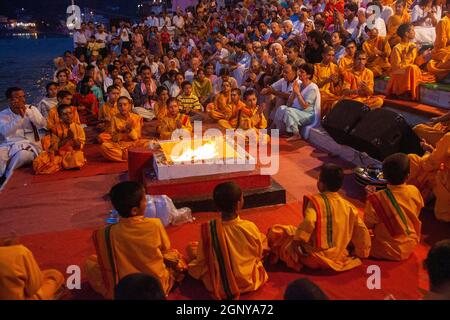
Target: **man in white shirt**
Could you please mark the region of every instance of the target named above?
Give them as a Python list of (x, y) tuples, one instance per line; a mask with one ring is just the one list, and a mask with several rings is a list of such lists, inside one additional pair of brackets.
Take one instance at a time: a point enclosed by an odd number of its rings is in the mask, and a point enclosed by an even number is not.
[(229, 56), (229, 52), (227, 49), (223, 48), (223, 44), (220, 40), (216, 40), (214, 46), (215, 44), (216, 52), (210, 57), (209, 61), (213, 63), (215, 63), (215, 74), (219, 74), (223, 66), (222, 67), (221, 61)]
[(340, 27), (341, 32), (345, 34), (348, 37), (352, 37), (350, 38), (354, 39), (358, 36), (356, 32), (359, 21), (357, 15), (358, 10), (358, 6), (354, 3), (349, 3), (345, 5), (344, 10), (344, 17), (345, 19), (342, 25), (342, 20), (340, 21), (341, 23), (341, 29)]
[(26, 104), (25, 93), (22, 88), (14, 87), (6, 89), (6, 97), (9, 101), (10, 107), (0, 112), (0, 133), (5, 139), (0, 145), (0, 189), (3, 188), (15, 169), (32, 162), (37, 155), (42, 151), (42, 147), (38, 130), (44, 128), (47, 122), (36, 107)]
[(121, 22), (120, 25), (120, 27), (118, 31), (118, 35), (119, 35), (121, 42), (121, 47), (124, 48), (130, 49), (131, 42), (130, 41), (131, 30), (125, 22)]
[(173, 24), (177, 29), (179, 31), (183, 31), (185, 23), (184, 17), (178, 12), (177, 12), (173, 18), (172, 20)]
[(81, 23), (80, 29), (76, 30), (76, 31), (73, 36), (74, 47), (75, 51), (75, 55), (79, 58), (81, 54), (85, 54), (86, 52), (87, 42), (86, 33), (85, 35), (86, 27), (86, 23), (82, 22), (84, 23)]
[(358, 35), (356, 39), (360, 39), (360, 42), (366, 41), (369, 37), (366, 33), (365, 30), (365, 26), (366, 26), (370, 29), (375, 28), (373, 27), (377, 28), (379, 36), (381, 36), (385, 37), (387, 34), (386, 25), (384, 21), (381, 17), (376, 17), (372, 16), (375, 15), (375, 11), (373, 8), (373, 6), (379, 7), (380, 13), (382, 12), (382, 6), (378, 3), (374, 3), (370, 2), (366, 10), (366, 22), (361, 25)]
[(297, 77), (297, 67), (293, 65), (289, 64), (285, 64), (283, 68), (283, 78), (277, 81), (271, 85), (261, 90), (261, 95), (271, 95), (275, 96), (275, 103), (269, 102), (266, 98), (266, 107), (264, 111), (267, 118), (273, 119), (276, 109), (280, 106), (286, 104), (289, 97), (293, 90), (293, 84), (296, 80), (300, 86), (301, 82)]
[(95, 35), (96, 42), (99, 43), (99, 52), (102, 57), (106, 57), (107, 51), (106, 47), (108, 42), (109, 36), (109, 35), (105, 30), (104, 26), (102, 25), (98, 25), (97, 29), (97, 33)]

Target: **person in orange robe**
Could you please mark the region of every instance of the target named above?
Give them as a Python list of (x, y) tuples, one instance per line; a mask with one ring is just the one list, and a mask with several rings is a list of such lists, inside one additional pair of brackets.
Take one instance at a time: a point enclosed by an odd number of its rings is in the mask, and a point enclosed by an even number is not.
[[(57, 92), (57, 99), (58, 103), (56, 107), (50, 109), (48, 114), (47, 123), (47, 129), (52, 132), (56, 134), (57, 134), (56, 130), (53, 129), (59, 125), (60, 125), (60, 120), (58, 115), (57, 106), (60, 105), (67, 104), (72, 105), (72, 99), (73, 95), (69, 92), (64, 90)], [(74, 123), (81, 124), (78, 112), (76, 107), (72, 106), (73, 115), (73, 119)]]
[(406, 23), (410, 23), (410, 16), (407, 9), (405, 5), (405, 0), (399, 0), (395, 2), (394, 15), (390, 16), (388, 20), (386, 25), (387, 31), (387, 35), (386, 37), (388, 41), (391, 48), (400, 43), (401, 39), (397, 34), (397, 30), (400, 25)]
[(223, 119), (218, 121), (218, 123), (222, 128), (229, 129), (237, 129), (238, 123), (238, 119), (240, 115), (241, 110), (245, 108), (246, 106), (244, 102), (240, 100), (241, 94), (241, 90), (238, 88), (233, 88), (231, 91), (231, 103), (230, 101), (231, 109), (231, 113), (229, 118), (227, 119)]
[(420, 137), (418, 138), (424, 139), (428, 143), (435, 147), (437, 143), (446, 133), (450, 131), (450, 112), (449, 112), (439, 117), (432, 118), (430, 122), (416, 125), (413, 129), (415, 133)]
[[(270, 262), (274, 264), (281, 260), (290, 268), (299, 271), (305, 266), (314, 269), (329, 269), (337, 271), (345, 271), (362, 265), (360, 258), (365, 258), (369, 256), (371, 243), (369, 232), (363, 221), (359, 216), (358, 209), (338, 194), (338, 190), (342, 187), (344, 177), (343, 170), (334, 164), (325, 164), (321, 169), (317, 186), (320, 193), (315, 195), (305, 196), (303, 202), (303, 220), (298, 227), (290, 225), (275, 225), (270, 228), (267, 235), (270, 249)], [(348, 248), (351, 243), (353, 247), (353, 253)]]
[(193, 278), (202, 280), (205, 286), (215, 299), (237, 299), (241, 294), (258, 290), (267, 282), (268, 276), (263, 265), (263, 259), (268, 250), (266, 237), (253, 222), (241, 219), (238, 212), (242, 209), (244, 201), (242, 192), (239, 186), (233, 182), (225, 182), (216, 186), (213, 193), (214, 202), (221, 213), (221, 219), (215, 219), (202, 224), (200, 241), (189, 243), (188, 253), (191, 260), (188, 265), (188, 272)]
[(111, 126), (110, 130), (112, 139), (110, 141), (106, 141), (101, 144), (101, 154), (107, 159), (112, 161), (123, 162), (128, 161), (128, 149), (135, 147), (142, 147), (144, 148), (148, 146), (149, 141), (141, 138), (141, 131), (143, 123), (142, 117), (131, 112), (131, 100), (128, 98), (123, 96), (118, 99), (117, 104), (120, 113), (114, 116), (111, 121)]
[(5, 237), (0, 240), (0, 300), (49, 300), (58, 299), (64, 292), (63, 286), (64, 284), (64, 277), (62, 273), (53, 269), (41, 270), (32, 253), (28, 248), (18, 243), (16, 237)]
[(346, 45), (345, 54), (339, 59), (338, 64), (339, 71), (341, 75), (346, 71), (351, 69), (353, 65), (354, 57), (355, 54), (357, 50), (357, 45), (355, 41), (356, 40), (351, 39), (347, 40)]
[(110, 85), (107, 90), (108, 96), (108, 101), (103, 104), (99, 110), (99, 115), (98, 117), (99, 123), (97, 126), (97, 128), (103, 131), (98, 135), (97, 139), (100, 144), (106, 141), (112, 140), (111, 132), (109, 132), (111, 125), (112, 118), (118, 114), (119, 112), (117, 105), (117, 101), (120, 95), (120, 88), (114, 85)]
[(170, 96), (169, 95), (169, 90), (164, 86), (159, 86), (156, 91), (157, 96), (157, 100), (154, 105), (154, 110), (157, 120), (162, 121), (160, 120), (167, 116), (167, 102)]
[(93, 233), (93, 240), (96, 251), (96, 255), (89, 256), (85, 264), (85, 270), (89, 284), (98, 293), (108, 299), (114, 299), (114, 290), (120, 280), (130, 274), (137, 273), (145, 273), (155, 277), (160, 281), (166, 297), (176, 281), (181, 281), (183, 277), (183, 271), (187, 270), (187, 265), (178, 251), (171, 248), (170, 240), (160, 219), (143, 217), (146, 209), (146, 199), (144, 187), (136, 182), (128, 181), (119, 183), (112, 188), (109, 195), (113, 206), (118, 212), (120, 219), (117, 224), (111, 224), (100, 228)]
[(397, 261), (408, 259), (420, 241), (421, 231), (421, 223), (419, 219), (420, 212), (424, 205), (423, 199), (418, 189), (412, 185), (404, 184), (408, 177), (410, 169), (409, 160), (407, 154), (397, 153), (387, 157), (383, 162), (383, 176), (388, 182), (387, 188), (376, 192), (370, 192), (367, 199), (364, 216), (364, 221), (367, 227), (373, 230), (373, 234), (371, 250), (371, 257)]
[(187, 114), (180, 113), (179, 108), (179, 104), (177, 98), (169, 98), (167, 102), (167, 115), (159, 121), (158, 130), (160, 139), (165, 140), (169, 140), (178, 136), (187, 137), (192, 135), (192, 126), (190, 118)]
[(391, 53), (391, 48), (386, 38), (378, 35), (378, 29), (374, 27), (375, 28), (370, 29), (366, 26), (366, 31), (370, 38), (364, 42), (363, 46), (363, 50), (367, 55), (367, 62), (366, 67), (372, 71), (374, 78), (376, 78), (388, 75), (391, 66), (388, 60)]
[(328, 114), (332, 107), (339, 98), (339, 69), (337, 65), (333, 62), (335, 54), (333, 47), (326, 47), (323, 52), (323, 58), (322, 62), (314, 65), (314, 71), (313, 82), (317, 84), (320, 90), (321, 96), (321, 114), (324, 115)]
[(383, 98), (373, 95), (374, 91), (374, 77), (372, 71), (365, 67), (367, 60), (367, 54), (363, 51), (358, 51), (355, 55), (355, 59), (351, 70), (346, 70), (343, 74), (342, 95), (341, 99), (349, 99), (359, 101), (365, 104), (372, 109), (381, 107), (383, 104)]
[(419, 100), (419, 84), (435, 82), (434, 76), (421, 70), (420, 67), (425, 61), (426, 50), (422, 55), (418, 55), (418, 49), (412, 41), (415, 38), (414, 25), (407, 23), (399, 26), (397, 33), (401, 38), (401, 42), (395, 46), (392, 50), (390, 58), (391, 68), (391, 77), (388, 83), (387, 90), (387, 94), (390, 95), (400, 96), (407, 99), (415, 100)]
[(51, 174), (59, 171), (63, 169), (78, 169), (84, 166), (86, 162), (83, 151), (82, 151), (86, 141), (84, 130), (80, 125), (73, 122), (73, 113), (71, 105), (60, 105), (58, 108), (58, 113), (61, 120), (59, 124), (53, 128), (53, 132), (42, 139), (42, 143), (43, 151), (33, 161), (33, 168), (36, 174)]
[(226, 120), (231, 117), (232, 110), (231, 101), (231, 83), (228, 81), (224, 81), (222, 84), (222, 91), (216, 95), (213, 102), (207, 105), (207, 110), (210, 117), (215, 121)]
[(432, 59), (428, 62), (427, 69), (430, 73), (434, 74), (439, 81), (449, 78), (450, 68), (450, 11), (448, 11), (446, 15), (439, 21), (435, 28), (436, 30), (436, 38), (434, 46), (432, 53)]
[(408, 183), (416, 186), (421, 192), (424, 199), (428, 199), (433, 193), (436, 200), (434, 207), (434, 212), (436, 219), (446, 222), (450, 222), (450, 132), (447, 132), (437, 143), (435, 148), (424, 140), (422, 145), (426, 153), (421, 157), (414, 154), (408, 154), (411, 166)]

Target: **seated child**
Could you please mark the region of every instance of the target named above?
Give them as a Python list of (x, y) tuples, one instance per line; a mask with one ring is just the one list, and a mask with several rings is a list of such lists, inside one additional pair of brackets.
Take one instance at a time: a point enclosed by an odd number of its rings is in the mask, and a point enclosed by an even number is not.
[(373, 229), (373, 235), (370, 256), (375, 258), (399, 261), (407, 259), (409, 257), (420, 240), (421, 224), (419, 217), (420, 212), (424, 205), (422, 197), (418, 189), (412, 185), (404, 184), (408, 177), (410, 168), (408, 156), (401, 153), (396, 153), (386, 158), (383, 162), (383, 176), (388, 181), (388, 185), (386, 189), (376, 192), (369, 193), (365, 209), (364, 220), (366, 225), (369, 229)]
[(190, 136), (192, 132), (192, 127), (190, 119), (188, 115), (180, 113), (179, 108), (179, 101), (175, 98), (169, 98), (167, 101), (167, 115), (159, 121), (159, 125), (158, 127), (160, 139), (165, 140), (171, 140), (174, 135), (178, 137), (183, 136)]
[(104, 141), (111, 140), (111, 133), (109, 132), (111, 125), (111, 121), (113, 117), (119, 113), (117, 105), (117, 101), (120, 95), (120, 89), (114, 85), (110, 85), (107, 90), (108, 97), (108, 101), (101, 106), (99, 110), (99, 114), (98, 118), (99, 122), (97, 128), (103, 131), (103, 132), (99, 134), (98, 139), (99, 143), (103, 143)]
[(198, 97), (192, 93), (192, 84), (188, 81), (183, 81), (182, 86), (182, 93), (177, 97), (179, 104), (180, 112), (189, 116), (192, 121), (200, 120), (199, 121), (203, 120), (205, 116), (203, 113), (203, 107), (199, 101)]
[[(271, 263), (275, 263), (280, 259), (289, 267), (299, 272), (304, 265), (313, 269), (331, 269), (337, 271), (346, 271), (361, 265), (361, 258), (368, 257), (370, 250), (370, 236), (367, 228), (358, 214), (358, 210), (353, 205), (338, 194), (343, 182), (344, 174), (341, 168), (333, 164), (326, 164), (322, 166), (317, 186), (320, 193), (315, 195), (305, 196), (303, 202), (303, 220), (298, 227), (290, 225), (275, 225), (269, 229), (268, 236), (269, 245), (271, 249)], [(353, 252), (348, 252), (349, 244), (353, 245)]]
[(58, 295), (62, 293), (62, 287), (64, 283), (64, 276), (58, 271), (53, 269), (43, 270), (40, 269), (31, 251), (21, 244), (18, 244), (16, 239), (10, 239), (4, 238), (0, 240), (0, 300), (44, 300), (57, 299)]
[(231, 98), (231, 84), (228, 82), (222, 82), (222, 91), (215, 96), (214, 102), (208, 104), (207, 109), (209, 116), (216, 121), (224, 120), (228, 120), (231, 116), (231, 104), (230, 106)]
[(134, 273), (126, 276), (120, 280), (115, 289), (114, 298), (116, 300), (166, 300), (165, 294), (160, 282), (157, 278), (151, 275), (142, 273)]
[(58, 84), (55, 82), (49, 82), (46, 86), (46, 90), (47, 94), (39, 103), (37, 107), (43, 117), (47, 119), (49, 111), (56, 106), (58, 102), (57, 98), (58, 88)]
[(36, 174), (51, 174), (59, 171), (63, 169), (78, 169), (84, 166), (86, 162), (83, 151), (82, 152), (86, 140), (84, 131), (80, 124), (76, 124), (73, 120), (73, 111), (71, 105), (60, 105), (58, 108), (60, 123), (54, 127), (53, 132), (49, 135), (45, 136), (41, 141), (43, 150), (33, 161), (33, 168)]
[(58, 115), (57, 106), (60, 105), (67, 105), (67, 104), (72, 106), (73, 116), (73, 121), (78, 124), (81, 124), (78, 112), (76, 107), (72, 105), (72, 99), (73, 95), (68, 91), (62, 90), (57, 92), (57, 105), (49, 110), (48, 114), (47, 123), (47, 129), (52, 132), (56, 133), (56, 126), (60, 124), (60, 120)]
[(111, 140), (104, 141), (101, 146), (102, 155), (107, 159), (113, 161), (123, 162), (128, 160), (128, 149), (136, 147), (147, 147), (149, 141), (141, 138), (141, 132), (143, 121), (142, 117), (131, 112), (131, 101), (128, 97), (121, 96), (117, 102), (119, 113), (112, 117), (110, 129), (111, 135)]
[(188, 271), (190, 275), (196, 279), (202, 280), (208, 291), (217, 299), (229, 299), (238, 298), (242, 293), (256, 291), (269, 279), (263, 265), (263, 259), (267, 249), (267, 240), (254, 223), (240, 218), (239, 213), (243, 206), (244, 201), (242, 192), (239, 186), (233, 182), (226, 182), (216, 186), (213, 193), (214, 202), (221, 213), (221, 219), (215, 219), (203, 224), (201, 228), (201, 241), (191, 243), (187, 250), (191, 259)]
[(222, 119), (218, 121), (218, 123), (222, 128), (229, 129), (235, 129), (237, 128), (238, 120), (238, 116), (241, 110), (246, 107), (245, 103), (244, 102), (240, 100), (241, 96), (241, 90), (238, 88), (234, 88), (231, 90), (230, 113), (230, 117), (227, 119)]
[(166, 297), (170, 291), (175, 281), (181, 280), (182, 272), (186, 266), (181, 256), (177, 250), (171, 249), (170, 241), (161, 220), (156, 218), (145, 218), (146, 200), (144, 187), (137, 182), (125, 181), (113, 186), (110, 192), (110, 197), (113, 207), (119, 212), (120, 218), (118, 224), (111, 224), (94, 231), (93, 238), (97, 254), (89, 257), (86, 262), (86, 274), (89, 282), (93, 289), (107, 299), (113, 299), (114, 290), (121, 280), (128, 275), (135, 273), (145, 273), (156, 277), (160, 282)]

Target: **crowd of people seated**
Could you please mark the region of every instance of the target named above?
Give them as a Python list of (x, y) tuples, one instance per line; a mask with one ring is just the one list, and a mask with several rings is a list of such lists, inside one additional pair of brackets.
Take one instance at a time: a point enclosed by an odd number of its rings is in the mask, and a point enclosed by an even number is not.
[[(147, 122), (155, 123), (159, 139), (176, 139), (192, 131), (194, 121), (210, 122), (223, 130), (238, 129), (257, 133), (264, 128), (277, 129), (291, 141), (305, 138), (303, 128), (316, 125), (342, 99), (356, 100), (373, 109), (382, 107), (384, 99), (373, 91), (375, 78), (388, 76), (387, 94), (399, 99), (419, 100), (419, 83), (450, 82), (450, 9), (443, 0), (389, 0), (368, 2), (364, 0), (288, 1), (244, 1), (228, 7), (217, 6), (215, 1), (201, 0), (199, 4), (184, 11), (179, 10), (172, 18), (165, 14), (159, 19), (153, 15), (133, 26), (126, 22), (106, 30), (105, 26), (84, 22), (74, 35), (74, 49), (55, 59), (54, 79), (46, 86), (47, 94), (36, 107), (25, 103), (25, 90), (13, 86), (5, 92), (10, 107), (0, 112), (0, 133), (5, 138), (0, 147), (0, 174), (3, 187), (16, 168), (32, 162), (36, 174), (50, 174), (63, 170), (81, 169), (87, 161), (83, 152), (88, 127), (94, 131), (103, 157), (110, 161), (126, 162), (129, 148), (148, 146), (150, 137), (142, 132)], [(190, 244), (186, 258), (172, 248), (163, 226), (158, 220), (144, 218), (145, 193), (140, 185), (128, 182), (115, 186), (110, 193), (112, 203), (122, 218), (118, 224), (100, 229), (95, 234), (96, 254), (87, 260), (86, 269), (91, 286), (106, 298), (122, 295), (127, 286), (115, 288), (122, 278), (133, 273), (148, 273), (156, 277), (165, 296), (186, 271), (193, 277), (202, 281), (216, 299), (237, 298), (240, 294), (259, 289), (269, 279), (263, 264), (281, 261), (298, 272), (304, 267), (342, 271), (361, 265), (361, 260), (370, 257), (399, 261), (409, 257), (420, 240), (421, 228), (419, 214), (427, 199), (435, 198), (434, 212), (437, 219), (446, 222), (450, 221), (450, 132), (450, 113), (413, 128), (422, 140), (425, 156), (394, 154), (383, 161), (383, 173), (389, 184), (385, 191), (369, 192), (363, 218), (354, 206), (337, 193), (343, 182), (342, 168), (332, 165), (323, 166), (318, 182), (319, 194), (304, 197), (303, 220), (299, 226), (274, 225), (265, 236), (254, 224), (239, 217), (243, 202), (241, 189), (233, 183), (220, 184), (212, 194), (222, 218), (203, 224), (201, 240)], [(21, 283), (0, 283), (0, 287), (12, 288), (4, 297), (31, 298), (51, 297), (61, 285), (61, 275), (56, 272), (42, 273), (34, 266), (40, 281), (17, 296)], [(448, 296), (448, 274), (433, 287), (442, 286), (434, 293)], [(27, 263), (36, 265), (26, 248), (17, 245), (17, 254), (27, 255)], [(0, 263), (10, 254), (7, 248), (0, 247)], [(437, 255), (448, 254), (448, 243), (444, 244)], [(132, 282), (153, 282), (149, 279), (136, 277)], [(108, 259), (113, 249), (115, 260)]]

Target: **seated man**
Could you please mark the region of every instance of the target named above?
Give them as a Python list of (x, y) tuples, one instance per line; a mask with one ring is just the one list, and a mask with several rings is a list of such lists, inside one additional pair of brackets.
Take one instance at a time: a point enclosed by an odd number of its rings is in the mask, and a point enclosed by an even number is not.
[(436, 146), (436, 144), (446, 133), (450, 131), (450, 111), (448, 113), (439, 117), (432, 118), (429, 123), (420, 124), (416, 125), (413, 129), (414, 131), (420, 138), (425, 140), (433, 146)]
[[(262, 95), (271, 95), (266, 99), (265, 104), (266, 104), (264, 112), (265, 116), (273, 118), (278, 107), (286, 104), (289, 97), (291, 95), (294, 82), (299, 82), (297, 74), (298, 67), (294, 65), (290, 64), (285, 64), (283, 68), (283, 78), (279, 80), (267, 87), (262, 89), (260, 93)], [(272, 94), (275, 98), (274, 105), (272, 103)]]
[(355, 41), (356, 40), (350, 39), (348, 41), (347, 39), (345, 53), (338, 61), (339, 72), (342, 73), (345, 71), (349, 70), (352, 68), (355, 54), (357, 50), (357, 45)]
[(373, 96), (374, 90), (374, 79), (372, 71), (365, 67), (367, 60), (367, 55), (364, 51), (360, 51), (355, 54), (355, 58), (352, 69), (348, 70), (343, 73), (342, 94), (342, 99), (349, 99), (359, 101), (365, 104), (372, 109), (381, 107), (384, 101), (382, 97)]
[(370, 38), (364, 42), (362, 47), (363, 51), (367, 54), (367, 60), (366, 67), (372, 71), (374, 78), (376, 78), (388, 75), (390, 68), (389, 58), (391, 53), (391, 49), (388, 41), (386, 37), (380, 36), (378, 34), (378, 30), (376, 27), (369, 29), (366, 25), (366, 32)]
[(142, 81), (136, 85), (134, 91), (131, 95), (134, 105), (133, 112), (138, 114), (146, 119), (151, 120), (155, 117), (155, 115), (152, 109), (152, 101), (155, 100), (155, 95), (157, 87), (156, 81), (152, 78), (152, 72), (150, 66), (145, 65), (140, 68), (140, 74)]
[(238, 119), (240, 115), (241, 110), (246, 107), (245, 103), (240, 99), (241, 95), (241, 90), (238, 88), (233, 88), (231, 91), (231, 99), (230, 103), (231, 111), (229, 118), (225, 119), (218, 120), (218, 124), (223, 128), (228, 129), (237, 129), (238, 121)]
[(142, 117), (131, 112), (131, 101), (126, 97), (121, 96), (117, 102), (119, 113), (112, 118), (110, 130), (111, 134), (111, 139), (102, 143), (101, 148), (102, 155), (107, 159), (113, 161), (124, 162), (128, 160), (128, 149), (134, 147), (146, 147), (148, 144), (148, 140), (142, 139), (141, 136), (141, 131), (143, 122)]
[(53, 129), (53, 132), (42, 139), (42, 143), (43, 151), (33, 160), (33, 168), (36, 174), (51, 174), (59, 171), (63, 169), (78, 169), (84, 166), (86, 162), (83, 151), (82, 151), (86, 140), (84, 130), (80, 125), (73, 122), (73, 113), (71, 105), (60, 105), (58, 108), (58, 113), (61, 120), (59, 124)]
[(322, 55), (323, 59), (321, 63), (316, 63), (314, 66), (314, 76), (312, 81), (317, 84), (320, 90), (321, 96), (321, 113), (324, 117), (329, 112), (334, 104), (339, 98), (339, 69), (337, 65), (333, 62), (335, 53), (333, 47), (326, 47), (323, 51)]
[(320, 113), (320, 91), (318, 87), (312, 80), (314, 73), (314, 68), (312, 64), (304, 64), (299, 67), (299, 77), (301, 84), (294, 82), (293, 91), (288, 100), (288, 105), (279, 107), (276, 112), (274, 122), (277, 128), (282, 132), (292, 133), (292, 137), (288, 138), (288, 141), (294, 141), (302, 138), (300, 133), (300, 129), (305, 126), (321, 120), (314, 118), (321, 114)]
[(99, 143), (103, 143), (104, 141), (111, 140), (111, 134), (109, 130), (111, 126), (111, 121), (113, 117), (119, 113), (117, 105), (117, 101), (120, 95), (120, 90), (116, 85), (112, 85), (108, 87), (107, 93), (108, 95), (108, 100), (100, 107), (98, 119), (99, 121), (97, 128), (103, 131), (103, 132), (99, 134), (98, 139)]
[(21, 244), (18, 244), (16, 239), (9, 239), (5, 238), (0, 240), (0, 300), (44, 300), (57, 299), (64, 283), (64, 276), (58, 271), (53, 269), (43, 270), (40, 269), (31, 251)]
[(46, 124), (46, 120), (41, 114), (36, 107), (26, 104), (25, 92), (20, 88), (16, 87), (12, 87), (7, 89), (5, 94), (10, 106), (0, 112), (0, 135), (4, 137), (4, 141), (0, 143), (0, 190), (6, 183), (13, 173), (15, 169), (32, 162), (37, 155), (42, 151), (42, 147), (38, 130), (44, 128)]
[(426, 260), (424, 262), (424, 266), (429, 276), (430, 282), (430, 292), (423, 298), (426, 300), (450, 300), (450, 239), (446, 239), (435, 243), (428, 253)]
[(369, 229), (373, 229), (373, 234), (371, 251), (370, 256), (376, 258), (398, 261), (408, 259), (411, 254), (420, 240), (421, 232), (421, 223), (419, 219), (420, 212), (424, 205), (422, 197), (419, 191), (415, 186), (404, 184), (409, 174), (410, 169), (408, 156), (402, 153), (398, 153), (387, 157), (383, 162), (383, 176), (388, 182), (387, 188), (377, 192), (370, 192), (367, 199), (364, 217), (364, 222)]
[(195, 121), (199, 120), (200, 121), (204, 119), (203, 107), (199, 101), (198, 97), (192, 93), (192, 86), (190, 82), (184, 81), (182, 84), (182, 93), (177, 97), (181, 113), (188, 115), (191, 119), (191, 121)]
[(143, 217), (146, 207), (145, 189), (138, 182), (126, 181), (113, 186), (109, 194), (113, 207), (119, 212), (120, 218), (118, 224), (111, 224), (94, 232), (93, 237), (96, 253), (88, 258), (85, 266), (85, 270), (89, 283), (93, 289), (107, 299), (112, 299), (116, 285), (127, 275), (135, 273), (145, 273), (156, 277), (160, 282), (166, 297), (170, 291), (175, 281), (181, 280), (182, 272), (187, 267), (178, 251), (171, 248), (170, 240), (160, 219)]
[(191, 260), (188, 266), (188, 272), (193, 278), (202, 280), (205, 286), (215, 299), (236, 299), (243, 293), (256, 291), (267, 282), (268, 276), (263, 265), (263, 259), (267, 249), (267, 239), (253, 222), (241, 219), (239, 213), (244, 203), (243, 194), (239, 186), (233, 182), (225, 182), (216, 186), (213, 193), (214, 202), (221, 214), (221, 220), (215, 219), (201, 225), (201, 236), (200, 241), (191, 243), (187, 250)]
[(48, 115), (46, 128), (50, 131), (53, 131), (54, 128), (60, 124), (60, 120), (58, 115), (57, 106), (60, 105), (64, 104), (68, 104), (72, 106), (73, 116), (73, 121), (78, 124), (81, 124), (80, 118), (77, 109), (77, 107), (73, 106), (72, 101), (73, 95), (68, 91), (62, 90), (57, 92), (57, 105), (49, 110)]
[(420, 191), (424, 199), (427, 200), (432, 192), (436, 199), (434, 210), (436, 219), (446, 222), (450, 222), (450, 178), (450, 168), (449, 164), (450, 158), (450, 132), (447, 132), (437, 143), (435, 148), (424, 141), (422, 145), (426, 151), (425, 155), (421, 157), (414, 154), (409, 154), (411, 168), (408, 183), (416, 186)]
[(216, 96), (213, 103), (208, 104), (207, 109), (209, 116), (216, 121), (225, 120), (230, 118), (232, 110), (231, 109), (231, 84), (228, 82), (222, 82), (222, 91), (218, 94)]
[(438, 81), (446, 80), (446, 82), (450, 81), (449, 77), (450, 71), (450, 9), (447, 4), (447, 12), (446, 16), (439, 21), (436, 26), (436, 38), (433, 49), (432, 54), (432, 59), (428, 62), (427, 69), (430, 73), (434, 75)]
[(399, 26), (397, 33), (402, 41), (393, 48), (390, 56), (391, 70), (390, 74), (391, 78), (388, 83), (387, 90), (388, 95), (402, 96), (404, 98), (414, 100), (419, 100), (419, 83), (435, 82), (434, 76), (426, 73), (421, 70), (420, 67), (425, 61), (426, 50), (419, 56), (417, 45), (411, 41), (414, 39), (415, 34), (413, 25), (406, 23)]
[(159, 121), (158, 129), (159, 133), (160, 139), (165, 140), (170, 140), (179, 134), (179, 136), (191, 135), (192, 129), (191, 121), (188, 115), (180, 113), (179, 108), (178, 100), (175, 98), (169, 98), (167, 102), (167, 115)]
[[(358, 214), (358, 210), (348, 201), (341, 197), (337, 192), (342, 187), (344, 175), (341, 168), (333, 164), (325, 164), (321, 169), (318, 184), (319, 194), (304, 197), (303, 206), (303, 220), (298, 227), (290, 225), (275, 225), (270, 228), (268, 234), (269, 247), (271, 248), (271, 263), (276, 263), (279, 259), (286, 263), (289, 268), (300, 271), (304, 265), (313, 269), (331, 269), (337, 271), (345, 271), (356, 267), (362, 264), (360, 258), (365, 258), (369, 256), (370, 248), (370, 236), (367, 228)], [(350, 242), (354, 246), (354, 251), (351, 256), (348, 249)]]

